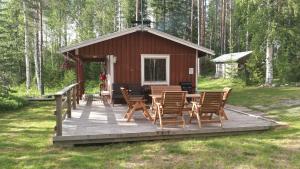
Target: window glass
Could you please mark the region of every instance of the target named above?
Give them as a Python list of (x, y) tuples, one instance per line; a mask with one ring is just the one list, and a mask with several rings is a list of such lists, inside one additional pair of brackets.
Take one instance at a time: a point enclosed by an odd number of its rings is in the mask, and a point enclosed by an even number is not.
[(144, 80), (147, 81), (166, 81), (166, 59), (160, 58), (145, 58), (144, 63)]

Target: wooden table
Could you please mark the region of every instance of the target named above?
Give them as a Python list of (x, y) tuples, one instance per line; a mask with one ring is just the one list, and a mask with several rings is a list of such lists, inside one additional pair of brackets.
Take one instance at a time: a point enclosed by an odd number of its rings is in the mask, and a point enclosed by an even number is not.
[[(161, 94), (151, 94), (148, 96), (152, 97), (152, 109), (154, 109), (154, 103), (158, 102), (159, 98), (160, 100), (162, 96)], [(186, 94), (187, 99), (188, 98), (191, 98), (193, 102), (194, 101), (196, 101), (194, 100), (201, 97), (201, 94), (197, 93), (195, 94)], [(185, 105), (184, 110), (189, 111), (193, 109), (190, 107), (186, 107)]]

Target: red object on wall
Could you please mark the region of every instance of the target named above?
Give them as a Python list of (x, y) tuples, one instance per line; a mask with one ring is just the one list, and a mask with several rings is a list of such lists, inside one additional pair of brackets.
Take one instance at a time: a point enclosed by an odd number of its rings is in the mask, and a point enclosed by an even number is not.
[(107, 78), (105, 74), (106, 73), (100, 73), (99, 78), (100, 81), (105, 81)]

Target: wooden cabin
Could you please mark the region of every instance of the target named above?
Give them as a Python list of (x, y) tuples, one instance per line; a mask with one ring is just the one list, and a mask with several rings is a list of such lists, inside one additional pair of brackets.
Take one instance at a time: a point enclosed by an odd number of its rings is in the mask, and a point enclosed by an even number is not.
[(84, 83), (83, 64), (89, 62), (105, 62), (107, 78), (108, 91), (112, 93), (112, 84), (133, 84), (142, 86), (149, 85), (178, 85), (182, 82), (191, 82), (194, 89), (197, 87), (197, 71), (198, 67), (197, 62), (198, 58), (207, 54), (214, 55), (214, 51), (190, 42), (171, 35), (148, 27), (137, 26), (128, 29), (106, 35), (62, 48), (60, 51), (64, 56), (76, 62), (76, 68), (77, 82), (80, 83), (79, 91), (82, 95), (84, 92)]
[(234, 76), (238, 74), (239, 72), (244, 70), (245, 72), (245, 64), (247, 60), (252, 52), (253, 51), (248, 51), (244, 52), (230, 53), (222, 55), (216, 58), (211, 60), (211, 61), (215, 63), (215, 68), (216, 66), (215, 73), (215, 77), (218, 78), (229, 78)]

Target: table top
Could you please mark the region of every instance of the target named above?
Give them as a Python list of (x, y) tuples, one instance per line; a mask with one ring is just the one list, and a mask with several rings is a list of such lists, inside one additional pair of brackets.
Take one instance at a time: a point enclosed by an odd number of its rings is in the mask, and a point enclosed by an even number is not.
[[(196, 94), (198, 93), (194, 94), (186, 94), (186, 97), (189, 98), (200, 98), (201, 96), (201, 94)], [(161, 98), (162, 95), (158, 94), (150, 94), (149, 96), (153, 98)]]

